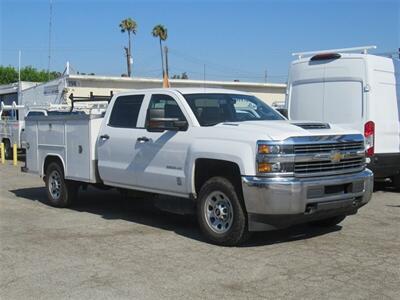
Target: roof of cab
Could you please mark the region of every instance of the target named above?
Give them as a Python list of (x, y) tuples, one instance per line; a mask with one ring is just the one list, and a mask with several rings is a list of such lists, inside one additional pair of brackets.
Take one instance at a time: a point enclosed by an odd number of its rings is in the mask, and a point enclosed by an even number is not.
[(118, 93), (118, 95), (128, 95), (134, 93), (153, 93), (172, 92), (176, 92), (180, 93), (184, 95), (189, 94), (228, 94), (247, 95), (251, 95), (251, 93), (240, 91), (227, 89), (213, 88), (203, 88), (199, 87), (187, 88), (176, 88), (170, 87), (172, 88), (162, 88), (140, 89), (134, 89), (130, 91), (126, 91), (121, 93)]
[(212, 94), (242, 94), (249, 95), (249, 93), (247, 92), (235, 90), (226, 89), (212, 88), (202, 88), (197, 87), (193, 88), (171, 88), (169, 89), (177, 91), (183, 94), (205, 94), (203, 93)]

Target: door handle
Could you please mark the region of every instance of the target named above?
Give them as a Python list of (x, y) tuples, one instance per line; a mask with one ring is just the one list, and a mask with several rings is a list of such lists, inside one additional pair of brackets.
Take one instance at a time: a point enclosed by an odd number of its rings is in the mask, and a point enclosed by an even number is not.
[(111, 137), (109, 135), (105, 134), (103, 135), (102, 136), (101, 134), (100, 139), (104, 141), (109, 139)]
[(145, 136), (141, 136), (143, 137), (138, 137), (137, 140), (139, 143), (143, 143), (148, 142), (151, 140)]

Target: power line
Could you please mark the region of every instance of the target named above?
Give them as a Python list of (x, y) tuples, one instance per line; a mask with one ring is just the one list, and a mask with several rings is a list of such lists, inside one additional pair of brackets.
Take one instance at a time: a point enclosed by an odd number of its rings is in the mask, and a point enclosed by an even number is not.
[(228, 69), (232, 71), (254, 75), (255, 73), (243, 70), (240, 69), (235, 67), (223, 65), (221, 64), (206, 60), (197, 58), (193, 56), (186, 54), (183, 53), (175, 49), (170, 49), (170, 53), (176, 56), (177, 57), (190, 61), (196, 64), (201, 65), (207, 64), (207, 67), (210, 67), (216, 69), (221, 69), (225, 71)]

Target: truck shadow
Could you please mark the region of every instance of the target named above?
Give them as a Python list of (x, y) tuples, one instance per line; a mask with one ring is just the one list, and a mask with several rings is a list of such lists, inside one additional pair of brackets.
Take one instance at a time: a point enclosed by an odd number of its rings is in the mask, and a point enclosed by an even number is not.
[[(156, 207), (154, 199), (148, 198), (123, 199), (117, 190), (101, 191), (90, 188), (86, 191), (81, 191), (78, 200), (68, 209), (98, 215), (107, 220), (123, 220), (174, 232), (179, 235), (198, 241), (205, 242), (198, 227), (195, 215), (181, 215), (162, 211)], [(305, 225), (300, 225), (289, 228), (275, 231), (254, 233), (248, 242), (239, 247), (247, 247), (266, 246), (281, 243), (285, 243), (300, 240), (308, 239), (341, 230), (341, 226), (337, 226), (329, 228), (312, 227)], [(9, 191), (19, 199), (24, 200), (38, 201), (47, 205), (46, 196), (46, 190), (42, 187), (37, 187), (33, 188), (24, 188)], [(166, 197), (165, 201), (170, 201), (174, 198), (169, 199)]]
[(374, 184), (374, 192), (380, 191), (385, 192), (396, 192), (396, 190), (394, 186), (393, 186), (391, 182), (383, 181), (375, 181)]

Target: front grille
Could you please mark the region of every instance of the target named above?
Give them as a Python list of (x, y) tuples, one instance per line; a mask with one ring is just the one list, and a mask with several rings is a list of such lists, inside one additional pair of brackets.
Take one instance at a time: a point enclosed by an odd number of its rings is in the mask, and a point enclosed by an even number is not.
[(321, 172), (329, 172), (336, 171), (341, 172), (346, 172), (363, 167), (364, 163), (364, 158), (352, 158), (348, 159), (344, 159), (337, 163), (333, 163), (330, 161), (306, 162), (296, 163), (294, 168), (296, 174), (303, 174)]
[[(297, 159), (295, 159), (294, 170), (295, 175), (300, 176), (324, 176), (341, 174), (354, 172), (362, 170), (365, 166), (364, 147), (364, 142), (343, 142), (341, 143), (327, 143), (294, 145), (294, 150), (296, 156), (297, 154)], [(336, 154), (340, 154), (342, 156), (340, 160), (337, 161), (330, 158)]]
[(295, 154), (322, 153), (330, 152), (336, 150), (343, 151), (364, 150), (364, 143), (362, 142), (348, 142), (344, 143), (332, 143), (316, 144), (296, 145), (294, 146), (294, 150)]

